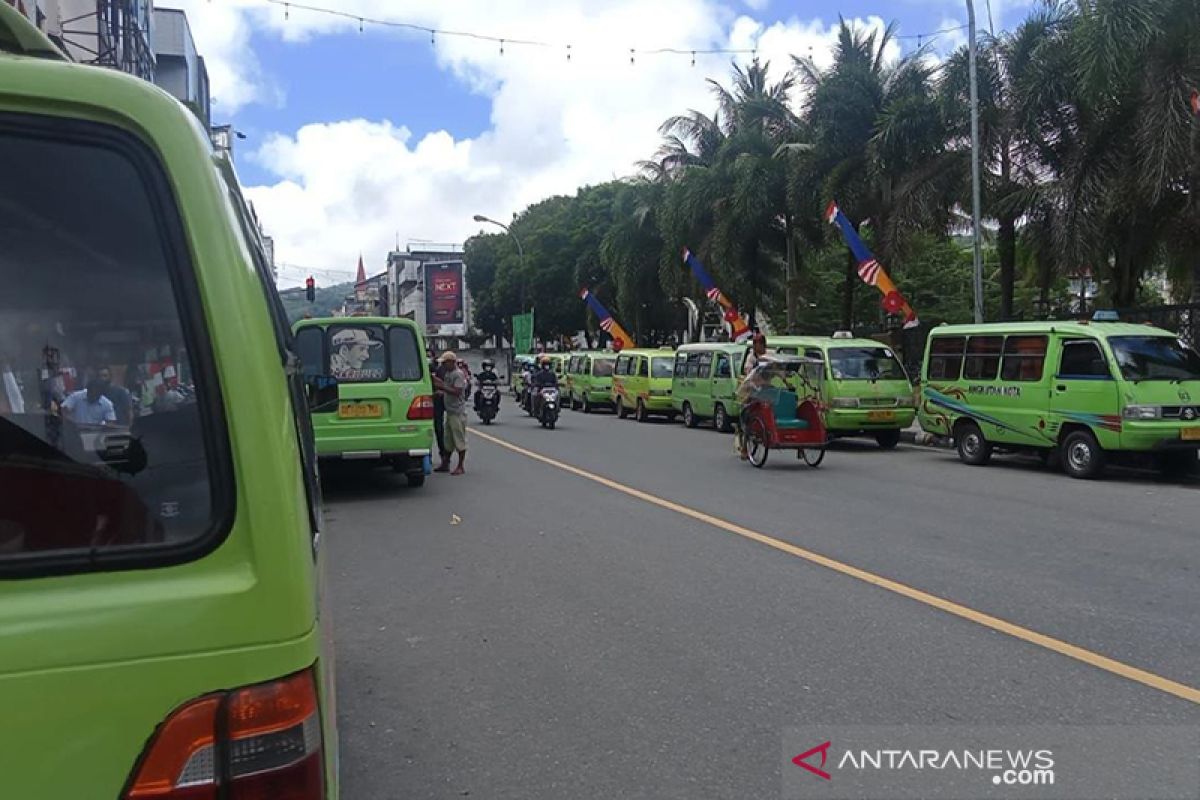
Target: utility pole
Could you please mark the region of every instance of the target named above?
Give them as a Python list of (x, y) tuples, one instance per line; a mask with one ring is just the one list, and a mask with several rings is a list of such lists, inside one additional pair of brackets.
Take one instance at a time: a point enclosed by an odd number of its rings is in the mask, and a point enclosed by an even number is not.
[(970, 118), (972, 149), (972, 184), (973, 250), (974, 319), (975, 323), (983, 323), (984, 314), (982, 254), (980, 152), (979, 117), (979, 105), (977, 71), (976, 23), (973, 0), (966, 0), (968, 15), (969, 73), (970, 93)]

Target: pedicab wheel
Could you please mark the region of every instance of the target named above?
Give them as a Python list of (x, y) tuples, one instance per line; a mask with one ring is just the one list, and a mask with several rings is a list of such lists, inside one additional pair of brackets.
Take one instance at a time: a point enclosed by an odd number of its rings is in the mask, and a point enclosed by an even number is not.
[(648, 422), (648, 414), (643, 400), (639, 398), (637, 402), (636, 411), (636, 420), (640, 423)]
[(697, 420), (690, 404), (691, 403), (685, 402), (682, 409), (683, 423), (687, 428), (695, 428), (697, 425)]
[(748, 459), (753, 466), (760, 469), (766, 464), (769, 454), (769, 448), (767, 444), (767, 435), (765, 426), (760, 420), (752, 420), (746, 432), (746, 448)]
[(824, 446), (817, 448), (803, 448), (799, 450), (800, 458), (804, 461), (807, 466), (815, 468), (820, 466), (825, 456), (826, 450)]

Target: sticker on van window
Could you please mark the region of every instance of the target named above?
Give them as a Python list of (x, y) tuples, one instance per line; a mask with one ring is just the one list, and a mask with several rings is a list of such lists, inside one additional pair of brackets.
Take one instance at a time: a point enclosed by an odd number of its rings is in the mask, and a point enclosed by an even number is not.
[(385, 372), (382, 335), (376, 328), (345, 327), (335, 331), (330, 338), (330, 372), (336, 379), (348, 381), (361, 381), (384, 380)]

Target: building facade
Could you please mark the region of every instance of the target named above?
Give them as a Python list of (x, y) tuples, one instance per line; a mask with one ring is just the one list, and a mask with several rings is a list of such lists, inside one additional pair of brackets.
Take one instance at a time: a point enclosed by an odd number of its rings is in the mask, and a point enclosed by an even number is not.
[(429, 337), (448, 340), (473, 334), (472, 305), (469, 291), (466, 285), (462, 248), (458, 245), (422, 245), (415, 247), (409, 244), (405, 250), (394, 250), (388, 254), (387, 269), (387, 288), (390, 315), (409, 318), (417, 322)]
[(153, 12), (153, 24), (150, 38), (155, 60), (154, 82), (189, 107), (201, 120), (207, 129), (211, 127), (211, 114), (209, 80), (204, 60), (197, 51), (188, 20), (184, 10), (155, 8)]

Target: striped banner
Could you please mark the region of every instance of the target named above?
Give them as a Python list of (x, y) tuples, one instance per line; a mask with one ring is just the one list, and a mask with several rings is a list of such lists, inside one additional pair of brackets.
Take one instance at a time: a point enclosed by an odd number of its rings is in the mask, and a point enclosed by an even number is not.
[(835, 202), (831, 202), (826, 211), (826, 221), (839, 228), (846, 243), (857, 261), (857, 272), (863, 282), (874, 287), (883, 295), (882, 306), (888, 313), (902, 315), (904, 328), (916, 327), (919, 322), (915, 311), (900, 292), (882, 266), (870, 251), (846, 216), (841, 211)]

